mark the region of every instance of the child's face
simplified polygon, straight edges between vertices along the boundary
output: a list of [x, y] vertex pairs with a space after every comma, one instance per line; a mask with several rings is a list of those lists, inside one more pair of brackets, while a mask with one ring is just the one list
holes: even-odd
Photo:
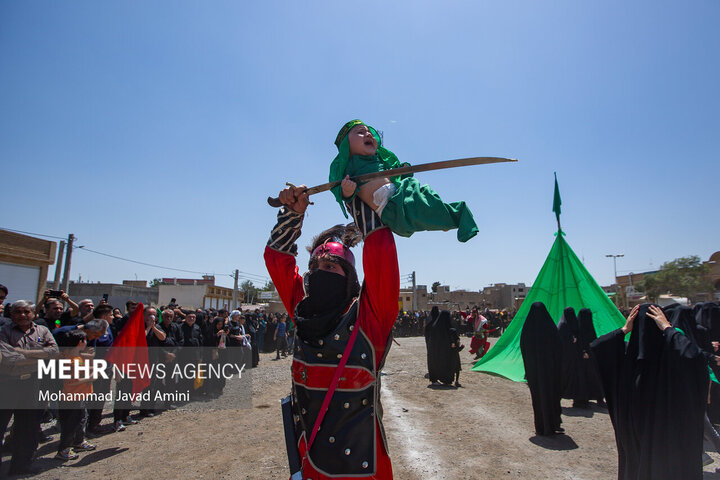
[[350, 155], [370, 156], [375, 154], [378, 148], [377, 141], [366, 125], [358, 125], [353, 127], [348, 134], [348, 138]]

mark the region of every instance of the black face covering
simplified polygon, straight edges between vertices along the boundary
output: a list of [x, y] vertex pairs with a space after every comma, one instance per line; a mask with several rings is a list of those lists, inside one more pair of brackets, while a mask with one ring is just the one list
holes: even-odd
[[296, 317], [298, 334], [305, 339], [317, 338], [331, 331], [340, 319], [340, 315], [347, 305], [347, 279], [340, 274], [319, 270], [306, 275], [305, 279], [307, 295], [296, 307]]
[[338, 307], [346, 300], [347, 292], [347, 281], [346, 277], [339, 274], [318, 269], [307, 276], [306, 281], [307, 296], [305, 300], [307, 309], [309, 313], [320, 313]]

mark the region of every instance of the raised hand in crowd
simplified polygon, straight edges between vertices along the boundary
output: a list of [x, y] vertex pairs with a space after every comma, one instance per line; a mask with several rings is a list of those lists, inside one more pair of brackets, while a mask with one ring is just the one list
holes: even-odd
[[637, 316], [639, 309], [639, 305], [636, 305], [632, 310], [626, 320], [625, 324], [622, 328], [623, 333], [627, 335], [633, 329], [634, 321]]
[[650, 305], [647, 315], [654, 320], [659, 329], [663, 331], [669, 327], [671, 327], [670, 323], [667, 319], [663, 311], [658, 307], [654, 305]]
[[[49, 299], [54, 298], [60, 300], [65, 303], [70, 307], [70, 316], [73, 317], [79, 314], [79, 305], [72, 301], [67, 293], [61, 290], [54, 292], [54, 291], [49, 289], [44, 291], [43, 297], [41, 301], [36, 304], [35, 310], [38, 314], [45, 308], [45, 304]], [[60, 295], [56, 295], [59, 291]]]

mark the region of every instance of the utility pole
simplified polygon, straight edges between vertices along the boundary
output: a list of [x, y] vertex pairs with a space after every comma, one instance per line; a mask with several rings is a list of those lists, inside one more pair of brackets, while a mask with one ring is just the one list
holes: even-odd
[[617, 277], [616, 260], [617, 258], [624, 257], [624, 254], [608, 254], [605, 256], [609, 258], [611, 257], [613, 258], [614, 270], [615, 279], [615, 283], [617, 283]]
[[[624, 257], [624, 254], [607, 254], [606, 257], [609, 258], [613, 258], [614, 272], [614, 285], [618, 286], [617, 278], [616, 259], [622, 257]], [[627, 306], [627, 292], [625, 292], [625, 302]], [[620, 288], [616, 287], [616, 296]]]
[[60, 284], [61, 274], [63, 262], [63, 256], [65, 248], [66, 242], [62, 240], [59, 245], [58, 255], [57, 253], [56, 268], [54, 277], [53, 288], [55, 290], [59, 290]]
[[238, 281], [239, 271], [237, 268], [234, 273], [234, 285], [232, 301], [233, 306], [232, 309], [235, 310], [237, 309], [238, 299]]
[[62, 283], [63, 287], [62, 290], [67, 294], [69, 285], [71, 264], [73, 245], [75, 238], [73, 234], [71, 233], [68, 238], [68, 242], [66, 255], [65, 266]]
[[414, 270], [412, 273], [412, 290], [413, 294], [412, 299], [412, 304], [413, 312], [417, 312], [417, 301], [416, 280], [416, 273]]

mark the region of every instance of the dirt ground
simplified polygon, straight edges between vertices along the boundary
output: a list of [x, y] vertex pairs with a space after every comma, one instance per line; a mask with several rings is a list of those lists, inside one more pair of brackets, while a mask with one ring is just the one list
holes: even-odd
[[[462, 389], [432, 389], [424, 377], [426, 371], [424, 338], [398, 338], [399, 345], [393, 345], [384, 370], [382, 398], [385, 411], [384, 419], [395, 476], [399, 479], [587, 479], [592, 480], [617, 478], [616, 451], [612, 427], [606, 410], [597, 407], [587, 410], [572, 409], [569, 401], [563, 401], [563, 424], [567, 434], [548, 438], [534, 436], [530, 396], [526, 384], [468, 370], [473, 363], [467, 349], [460, 353], [463, 360]], [[259, 367], [252, 371], [252, 407], [237, 409], [214, 408], [212, 402], [201, 405], [193, 403], [128, 427], [126, 431], [108, 434], [90, 441], [98, 445], [97, 451], [81, 454], [78, 460], [62, 463], [54, 459], [59, 435], [55, 434], [55, 441], [41, 445], [36, 465], [44, 471], [32, 478], [46, 479], [85, 478], [122, 479], [179, 478], [288, 479], [279, 401], [289, 390], [290, 358], [273, 361], [274, 354], [262, 354]], [[705, 479], [720, 479], [720, 455], [708, 452], [715, 462], [705, 468]], [[3, 456], [2, 474], [6, 472], [9, 458]], [[104, 423], [112, 423], [112, 414], [108, 411]]]

